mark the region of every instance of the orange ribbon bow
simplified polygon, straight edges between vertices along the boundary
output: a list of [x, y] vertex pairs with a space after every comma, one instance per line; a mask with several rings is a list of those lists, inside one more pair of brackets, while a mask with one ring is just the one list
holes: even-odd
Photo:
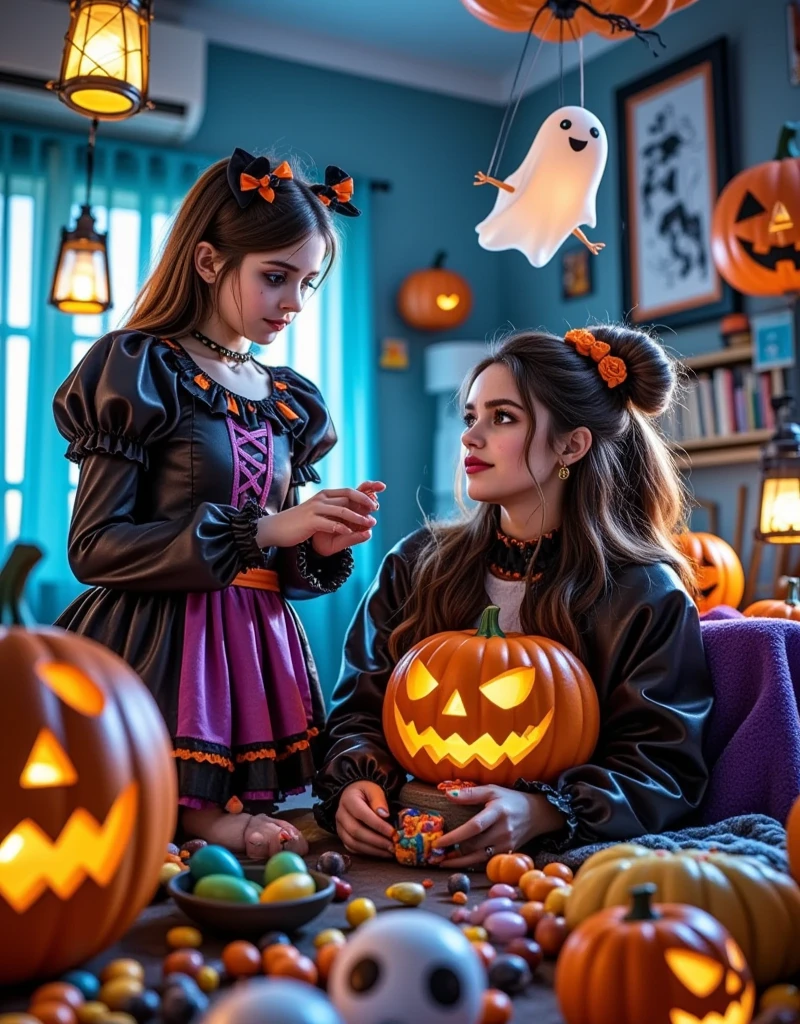
[[[339, 183], [328, 187], [335, 193], [335, 197], [338, 202], [345, 203], [349, 202], [352, 198], [354, 191], [354, 183], [352, 178], [349, 177]], [[319, 194], [319, 198], [326, 206], [331, 204], [332, 199], [324, 194]]]
[[627, 368], [625, 362], [622, 358], [610, 355], [610, 345], [597, 339], [592, 332], [586, 329], [572, 329], [565, 334], [565, 342], [574, 346], [579, 355], [591, 357], [598, 365], [598, 371], [609, 388], [613, 388], [624, 382], [627, 378]]
[[270, 204], [274, 201], [275, 193], [274, 189], [278, 185], [280, 180], [293, 180], [293, 173], [287, 161], [283, 161], [273, 172], [258, 178], [244, 172], [240, 176], [240, 189], [244, 192], [258, 189], [260, 195]]

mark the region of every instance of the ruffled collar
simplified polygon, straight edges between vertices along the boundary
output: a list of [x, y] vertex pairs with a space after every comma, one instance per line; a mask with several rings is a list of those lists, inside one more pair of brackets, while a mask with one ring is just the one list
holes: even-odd
[[272, 387], [270, 395], [263, 399], [247, 398], [230, 391], [212, 378], [194, 361], [189, 353], [177, 342], [163, 338], [158, 340], [169, 349], [181, 384], [192, 395], [205, 403], [215, 415], [233, 415], [250, 430], [256, 429], [265, 418], [269, 419], [276, 433], [299, 435], [308, 422], [308, 414], [293, 393], [289, 382], [278, 368], [262, 366], [270, 376]]
[[560, 534], [558, 530], [554, 530], [542, 536], [537, 555], [536, 550], [540, 540], [522, 541], [508, 536], [498, 528], [495, 539], [488, 553], [488, 568], [493, 575], [501, 579], [521, 581], [526, 578], [531, 560], [535, 554], [534, 573], [530, 579], [534, 582], [542, 577], [543, 573], [553, 565], [557, 559], [560, 548]]

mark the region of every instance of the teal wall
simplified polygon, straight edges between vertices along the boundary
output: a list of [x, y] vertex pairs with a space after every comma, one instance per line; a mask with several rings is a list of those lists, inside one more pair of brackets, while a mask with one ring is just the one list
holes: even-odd
[[[386, 549], [418, 524], [417, 489], [423, 508], [431, 509], [430, 472], [434, 402], [423, 392], [423, 348], [431, 338], [482, 338], [495, 329], [501, 313], [497, 303], [501, 262], [478, 246], [474, 226], [482, 217], [487, 198], [471, 184], [474, 173], [486, 164], [500, 115], [496, 107], [283, 61], [271, 57], [212, 45], [210, 49], [206, 117], [190, 145], [193, 150], [226, 155], [236, 146], [251, 149], [276, 149], [276, 155], [294, 155], [323, 169], [327, 163], [338, 163], [355, 176], [391, 181], [391, 192], [373, 194], [374, 296], [377, 337], [407, 338], [412, 361], [408, 371], [379, 371], [378, 398], [381, 465], [376, 467], [389, 487], [381, 500], [381, 546]], [[427, 265], [439, 249], [449, 252], [448, 265], [469, 279], [475, 296], [471, 319], [455, 332], [423, 336], [408, 329], [395, 314], [395, 294], [405, 275]]]
[[[605, 125], [609, 138], [609, 159], [597, 200], [597, 228], [588, 232], [592, 239], [605, 241], [608, 248], [593, 261], [594, 291], [588, 298], [564, 301], [561, 296], [560, 262], [557, 256], [545, 267], [535, 271], [520, 252], [507, 252], [498, 256], [501, 267], [499, 299], [500, 313], [518, 327], [544, 326], [557, 332], [590, 320], [622, 317], [622, 273], [615, 90], [723, 35], [728, 38], [732, 118], [734, 130], [734, 171], [772, 158], [782, 122], [800, 119], [800, 90], [788, 81], [785, 0], [701, 0], [658, 26], [666, 47], [657, 59], [636, 39], [624, 41], [587, 64], [585, 71], [585, 103]], [[733, 537], [737, 487], [745, 483], [750, 488], [745, 553], [747, 562], [760, 482], [756, 464], [694, 470], [688, 481], [696, 496], [720, 502], [720, 533], [730, 541]], [[500, 174], [505, 177], [519, 164], [544, 118], [560, 105], [556, 82], [527, 97], [520, 107]], [[661, 335], [676, 355], [691, 355], [711, 350], [721, 345], [716, 321]], [[579, 79], [574, 72], [565, 79], [565, 102], [578, 103]], [[745, 300], [745, 309], [752, 313], [768, 307], [764, 301]], [[768, 589], [772, 557], [767, 553], [761, 578]], [[698, 512], [697, 528], [705, 529], [706, 517]]]

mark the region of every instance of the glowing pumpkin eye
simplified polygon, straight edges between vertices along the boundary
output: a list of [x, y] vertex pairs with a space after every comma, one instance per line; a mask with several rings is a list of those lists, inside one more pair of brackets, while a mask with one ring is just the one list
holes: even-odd
[[20, 786], [25, 789], [44, 788], [73, 785], [77, 782], [77, 773], [68, 755], [51, 731], [43, 727], [39, 733], [20, 777]]
[[731, 967], [740, 972], [744, 970], [746, 966], [746, 962], [742, 951], [733, 939], [727, 938], [725, 945], [726, 951]]
[[480, 690], [491, 702], [505, 710], [518, 706], [527, 698], [533, 688], [535, 677], [535, 668], [515, 668], [504, 673], [490, 681], [481, 685]]
[[60, 699], [74, 710], [86, 716], [95, 717], [102, 713], [105, 701], [102, 691], [85, 673], [75, 666], [64, 663], [50, 662], [37, 665], [36, 672], [44, 684]]
[[408, 694], [411, 700], [418, 700], [428, 695], [439, 686], [438, 682], [421, 662], [418, 659], [413, 662], [408, 674], [407, 683], [407, 688]]
[[702, 955], [684, 950], [671, 949], [666, 951], [665, 958], [670, 969], [679, 981], [695, 996], [701, 998], [706, 998], [718, 987], [722, 979], [725, 969], [720, 963]]

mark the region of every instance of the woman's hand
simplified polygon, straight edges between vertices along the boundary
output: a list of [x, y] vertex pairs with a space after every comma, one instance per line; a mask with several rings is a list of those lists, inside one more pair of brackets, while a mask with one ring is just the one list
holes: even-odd
[[459, 844], [456, 856], [448, 856], [442, 865], [449, 869], [485, 864], [493, 854], [518, 850], [537, 835], [557, 830], [564, 825], [564, 816], [541, 794], [534, 795], [493, 785], [463, 788], [457, 794], [447, 793], [448, 798], [455, 804], [481, 804], [485, 805], [477, 814], [464, 824], [444, 835], [435, 844], [438, 849]]
[[315, 536], [335, 538], [347, 537], [338, 551], [353, 543], [356, 536], [366, 540], [376, 520], [368, 513], [375, 509], [377, 502], [367, 494], [351, 488], [322, 490], [303, 503], [276, 514], [261, 517], [258, 522], [256, 539], [260, 548], [277, 547], [293, 547]]
[[335, 818], [338, 835], [347, 849], [352, 852], [380, 858], [389, 858], [393, 856], [394, 848], [392, 841], [394, 830], [387, 820], [389, 815], [385, 791], [376, 783], [365, 780], [349, 784], [342, 792]]
[[[348, 547], [363, 543], [371, 538], [371, 529], [355, 530], [345, 534], [318, 532], [312, 536], [312, 545], [317, 554], [326, 557], [337, 553]], [[337, 494], [349, 494], [347, 507], [352, 511], [358, 513], [372, 513], [380, 507], [374, 495], [384, 490], [387, 486], [379, 481], [364, 481], [354, 490], [345, 488], [340, 492], [330, 492]]]

